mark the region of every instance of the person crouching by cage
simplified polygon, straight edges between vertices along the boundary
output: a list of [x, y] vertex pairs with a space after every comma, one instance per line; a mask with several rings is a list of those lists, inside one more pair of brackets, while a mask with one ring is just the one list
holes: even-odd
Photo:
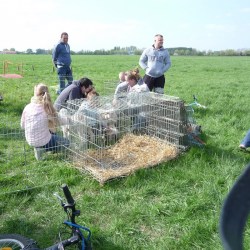
[[145, 92], [149, 92], [149, 89], [147, 85], [143, 82], [138, 74], [134, 71], [130, 71], [126, 72], [126, 81], [121, 83], [117, 85], [114, 95], [114, 98], [113, 105], [116, 105], [117, 102], [115, 102], [121, 98], [127, 97], [128, 93], [131, 92], [138, 92], [136, 93]]
[[38, 160], [41, 160], [44, 152], [49, 151], [56, 152], [61, 151], [69, 147], [69, 140], [56, 134], [56, 129], [59, 124], [59, 120], [56, 111], [54, 107], [49, 93], [48, 88], [45, 84], [41, 83], [34, 87], [34, 95], [31, 99], [30, 103], [26, 105], [22, 113], [21, 120], [21, 126], [25, 131], [25, 136], [26, 140], [29, 145], [34, 147], [35, 158]]
[[93, 82], [88, 78], [84, 77], [79, 80], [74, 80], [73, 83], [64, 89], [57, 98], [54, 103], [54, 107], [58, 113], [62, 108], [67, 108], [68, 106], [68, 102], [72, 101], [73, 100], [85, 98], [87, 97], [88, 93], [94, 89], [93, 84]]

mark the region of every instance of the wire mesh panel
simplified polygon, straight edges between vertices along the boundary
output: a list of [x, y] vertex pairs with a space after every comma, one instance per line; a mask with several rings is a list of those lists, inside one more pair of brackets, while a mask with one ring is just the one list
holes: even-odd
[[[171, 154], [169, 158], [176, 157], [180, 151], [184, 150], [188, 147], [187, 128], [187, 124], [190, 119], [191, 114], [186, 112], [183, 101], [178, 98], [149, 92], [145, 93], [123, 93], [118, 96], [96, 96], [89, 100], [85, 99], [69, 101], [66, 108], [61, 109], [59, 115], [63, 120], [68, 119], [68, 124], [61, 127], [64, 137], [69, 138], [70, 144], [70, 152], [71, 159], [75, 165], [81, 169], [88, 170], [101, 181], [105, 181], [107, 177], [100, 177], [100, 171], [107, 174], [107, 169], [119, 171], [123, 175], [128, 171], [127, 167], [132, 165], [136, 158], [143, 157], [143, 154], [152, 155], [152, 151], [157, 147], [155, 142], [159, 143], [160, 147], [163, 151], [167, 148], [171, 148]], [[166, 160], [166, 154], [163, 158], [153, 154], [153, 160], [147, 158], [147, 162], [139, 163], [143, 167], [154, 165]], [[133, 146], [137, 151], [141, 150], [141, 155], [134, 154]], [[98, 169], [98, 174], [93, 172], [93, 168]], [[125, 146], [132, 148], [132, 153]], [[139, 149], [137, 144], [141, 145]], [[129, 142], [126, 138], [130, 138]], [[126, 145], [123, 144], [126, 140]]]
[[[51, 171], [55, 172], [55, 167], [58, 172], [61, 166], [65, 165], [64, 159], [67, 159], [67, 154], [66, 150], [61, 150], [62, 148], [59, 144], [56, 150], [52, 151], [49, 147], [41, 152], [39, 161], [36, 160], [38, 148], [29, 145], [26, 140], [25, 135], [25, 130], [21, 129], [20, 122], [10, 117], [6, 117], [0, 120], [0, 166], [1, 164], [0, 173], [0, 193], [8, 193], [35, 187], [46, 184], [53, 183], [60, 181], [60, 176], [56, 179], [49, 174]], [[36, 136], [39, 137], [39, 131], [36, 131]], [[57, 135], [60, 135], [61, 131], [58, 131]]]
[[107, 96], [111, 94], [109, 93], [114, 93], [116, 88], [119, 83], [118, 84], [118, 80], [106, 80], [102, 81], [103, 83], [101, 85], [100, 92], [101, 92], [103, 96]]
[[[20, 131], [20, 125], [16, 123], [12, 122], [7, 122], [7, 123], [0, 121], [0, 137], [1, 145], [0, 152], [1, 156], [0, 159], [1, 163], [5, 163], [7, 162], [15, 156], [16, 160], [19, 161], [25, 161], [25, 155], [23, 154], [24, 144], [24, 131]], [[5, 164], [1, 165], [4, 166]]]

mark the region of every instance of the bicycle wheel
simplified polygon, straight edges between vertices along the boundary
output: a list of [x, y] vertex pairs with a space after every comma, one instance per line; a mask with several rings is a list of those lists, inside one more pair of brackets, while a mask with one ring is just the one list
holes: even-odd
[[14, 234], [3, 234], [5, 235], [0, 235], [0, 250], [17, 250], [26, 248], [24, 249], [28, 250], [37, 250], [39, 249], [35, 241], [31, 239], [26, 238], [20, 235]]

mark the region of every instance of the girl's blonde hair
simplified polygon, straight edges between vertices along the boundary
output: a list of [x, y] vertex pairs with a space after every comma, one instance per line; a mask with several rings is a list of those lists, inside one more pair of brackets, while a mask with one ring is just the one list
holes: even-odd
[[58, 119], [57, 113], [55, 109], [51, 100], [51, 99], [48, 88], [45, 84], [41, 83], [39, 83], [39, 84], [35, 86], [34, 96], [37, 102], [42, 104], [44, 108], [44, 109], [48, 116], [49, 128], [52, 131], [50, 132], [55, 132], [57, 125], [59, 124]]

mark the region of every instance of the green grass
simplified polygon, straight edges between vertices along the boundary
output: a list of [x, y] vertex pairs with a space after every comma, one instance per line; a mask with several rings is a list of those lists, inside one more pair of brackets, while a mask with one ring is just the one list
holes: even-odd
[[[31, 154], [20, 152], [21, 145], [17, 134], [14, 143], [0, 136], [0, 233], [19, 233], [37, 240], [42, 248], [53, 243], [61, 223], [64, 219], [64, 214], [53, 194], [63, 182], [68, 184], [83, 214], [78, 218], [79, 223], [90, 227], [93, 233], [92, 237], [94, 249], [195, 249], [222, 249], [218, 232], [218, 224], [221, 208], [225, 197], [236, 179], [250, 160], [250, 155], [239, 151], [238, 146], [249, 127], [250, 114], [248, 110], [250, 57], [172, 57], [172, 67], [166, 75], [165, 94], [178, 96], [188, 103], [193, 102], [192, 95], [196, 95], [200, 103], [208, 107], [204, 110], [195, 108], [195, 118], [198, 124], [202, 126], [203, 138], [207, 143], [204, 149], [192, 148], [176, 159], [153, 168], [140, 170], [128, 177], [111, 181], [102, 186], [89, 175], [81, 173], [53, 155], [45, 162], [36, 162]], [[8, 79], [0, 78], [0, 92], [4, 97], [4, 101], [0, 103], [0, 134], [19, 128], [20, 116], [23, 108], [29, 101], [33, 93], [33, 86], [39, 82], [44, 82], [51, 87], [52, 99], [56, 98], [55, 88], [57, 84], [57, 75], [52, 70], [52, 65], [50, 56], [24, 55], [0, 55], [1, 61], [9, 60], [15, 63], [23, 63], [24, 79]], [[73, 56], [73, 72], [76, 79], [85, 76], [91, 78], [101, 94], [105, 91], [104, 81], [118, 81], [118, 72], [138, 66], [138, 56]], [[245, 245], [249, 246], [249, 237], [245, 238]], [[27, 152], [32, 152], [32, 148], [27, 148]], [[11, 157], [16, 149], [16, 157]], [[13, 71], [17, 72], [13, 66]]]

